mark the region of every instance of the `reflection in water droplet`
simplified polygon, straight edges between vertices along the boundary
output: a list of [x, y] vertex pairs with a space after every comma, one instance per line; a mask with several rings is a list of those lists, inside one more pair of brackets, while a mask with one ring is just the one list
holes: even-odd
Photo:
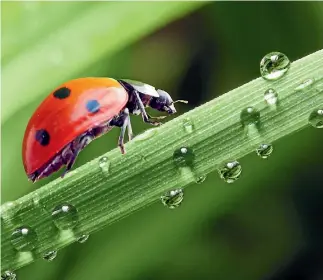
[[193, 125], [193, 123], [190, 118], [185, 118], [183, 122], [183, 126], [185, 131], [188, 133], [192, 133], [194, 128]]
[[242, 110], [240, 114], [240, 120], [242, 125], [245, 126], [251, 125], [254, 124], [258, 124], [260, 120], [260, 112], [255, 108], [250, 106]]
[[228, 183], [232, 183], [238, 179], [239, 179], [242, 171], [242, 168], [239, 162], [237, 161], [232, 161], [221, 165], [218, 169], [219, 174], [222, 179], [226, 182]]
[[206, 177], [206, 175], [200, 175], [202, 176], [198, 176], [196, 179], [196, 183], [199, 184], [203, 183], [205, 181]]
[[109, 161], [108, 157], [104, 156], [105, 157], [101, 157], [99, 160], [99, 166], [104, 174], [107, 175], [109, 174], [110, 165], [110, 161]]
[[287, 72], [290, 67], [290, 61], [286, 55], [282, 53], [278, 52], [272, 52], [264, 56], [260, 63], [260, 72], [262, 77], [267, 80], [275, 80], [283, 76]]
[[50, 251], [48, 252], [43, 255], [43, 259], [47, 261], [52, 261], [56, 258], [57, 254], [57, 251]]
[[182, 189], [177, 189], [169, 191], [168, 192], [161, 196], [161, 200], [164, 206], [168, 207], [169, 209], [173, 209], [179, 207], [182, 202], [184, 197], [184, 193]]
[[89, 236], [89, 235], [84, 234], [82, 235], [81, 236], [77, 238], [77, 242], [82, 243], [84, 243], [88, 240]]
[[299, 85], [294, 89], [296, 90], [302, 90], [308, 87], [314, 83], [314, 79], [308, 79], [304, 81]]
[[270, 144], [261, 144], [256, 150], [257, 155], [262, 158], [265, 159], [266, 159], [272, 154], [273, 150], [273, 146]]
[[137, 141], [144, 141], [148, 139], [157, 134], [158, 130], [155, 128], [151, 129], [149, 129], [145, 131], [141, 134], [138, 135], [132, 140]]
[[309, 121], [310, 125], [314, 127], [315, 128], [323, 128], [323, 108], [321, 109], [317, 109], [313, 111], [312, 112], [309, 117]]
[[278, 101], [278, 96], [277, 92], [273, 89], [271, 88], [267, 90], [266, 90], [264, 94], [264, 98], [265, 102], [269, 105], [276, 105], [276, 104]]
[[52, 212], [52, 217], [54, 222], [57, 227], [58, 228], [62, 230], [71, 229], [75, 227], [77, 225], [78, 221], [78, 215], [77, 210], [73, 205], [66, 203], [65, 203], [55, 207]]
[[1, 276], [1, 280], [16, 280], [16, 274], [14, 272], [10, 271], [5, 271]]
[[31, 228], [27, 226], [22, 226], [20, 227], [15, 229], [12, 234], [11, 237], [11, 242], [14, 248], [19, 251], [23, 252], [32, 251], [36, 246], [38, 239], [36, 232]]
[[174, 162], [177, 167], [192, 167], [195, 158], [195, 154], [194, 154], [192, 149], [188, 147], [182, 147], [180, 148], [175, 150], [173, 154], [173, 158]]

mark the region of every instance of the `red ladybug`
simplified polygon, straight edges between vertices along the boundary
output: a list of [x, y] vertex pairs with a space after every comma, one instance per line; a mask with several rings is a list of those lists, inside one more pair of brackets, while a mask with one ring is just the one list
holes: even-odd
[[173, 103], [187, 101], [179, 100], [174, 102], [168, 93], [143, 83], [130, 80], [117, 80], [110, 78], [81, 78], [66, 82], [51, 93], [40, 105], [34, 113], [27, 126], [24, 137], [22, 150], [24, 167], [29, 180], [34, 182], [59, 170], [62, 166], [67, 165], [61, 177], [70, 171], [80, 151], [94, 139], [106, 133], [115, 126], [121, 128], [118, 144], [123, 154], [125, 153], [124, 142], [125, 132], [127, 128], [129, 141], [133, 137], [129, 114], [141, 115], [144, 122], [154, 125], [160, 125], [155, 120], [166, 117], [151, 117], [145, 110], [145, 106], [171, 114], [177, 113]]

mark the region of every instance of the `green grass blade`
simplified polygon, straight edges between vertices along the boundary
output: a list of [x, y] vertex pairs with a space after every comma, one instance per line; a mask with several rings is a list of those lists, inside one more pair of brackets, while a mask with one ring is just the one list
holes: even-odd
[[[92, 233], [156, 201], [161, 194], [170, 189], [186, 186], [195, 181], [197, 176], [214, 171], [220, 163], [233, 159], [238, 159], [251, 152], [262, 142], [271, 143], [280, 138], [308, 126], [308, 118], [313, 109], [323, 106], [323, 49], [293, 63], [287, 75], [276, 81], [269, 82], [259, 78], [227, 93], [145, 134], [126, 145], [128, 153], [122, 156], [117, 148], [106, 154], [110, 163], [110, 173], [101, 170], [98, 158], [71, 172], [64, 180], [58, 179], [23, 197], [14, 202], [11, 207], [2, 207], [1, 210], [4, 221], [1, 235], [2, 241], [2, 271], [9, 269], [14, 270], [29, 263], [49, 250], [61, 248], [75, 241], [75, 238], [84, 233]], [[39, 242], [32, 257], [17, 256], [10, 243], [11, 234], [14, 228], [23, 224], [28, 225], [37, 232]], [[55, 228], [50, 214], [53, 208], [65, 201], [75, 206], [78, 211], [79, 222], [72, 232], [60, 232]], [[240, 111], [249, 106], [254, 106], [261, 112], [262, 130], [258, 133], [246, 136], [240, 122]], [[174, 150], [186, 145], [195, 151], [194, 170], [186, 168], [180, 172], [174, 165], [173, 156]], [[273, 112], [264, 102], [264, 92], [269, 88], [274, 88], [279, 94], [279, 108]], [[184, 122], [188, 117], [195, 126], [190, 133], [184, 127]], [[300, 89], [300, 84], [306, 79], [313, 79], [313, 83]]]

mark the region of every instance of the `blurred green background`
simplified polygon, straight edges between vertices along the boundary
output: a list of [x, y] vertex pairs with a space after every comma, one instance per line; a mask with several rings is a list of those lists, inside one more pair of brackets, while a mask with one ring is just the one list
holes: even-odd
[[[323, 2], [58, 2], [26, 2], [1, 2], [2, 46], [1, 67], [2, 155], [1, 203], [16, 199], [55, 178], [57, 174], [34, 185], [27, 181], [21, 160], [21, 147], [24, 130], [30, 116], [41, 101], [54, 87], [71, 78], [90, 76], [103, 76], [141, 80], [170, 92], [173, 97], [190, 100], [188, 106], [178, 106], [180, 114], [259, 76], [259, 62], [263, 55], [271, 51], [282, 51], [293, 61], [323, 48]], [[158, 280], [171, 279], [247, 279], [316, 280], [323, 279], [323, 207], [322, 150], [323, 133], [318, 129], [308, 128], [274, 143], [274, 154], [266, 161], [252, 154], [240, 160], [243, 168], [242, 178], [230, 186], [218, 178], [217, 173], [210, 174], [204, 183], [186, 188], [184, 203], [175, 210], [168, 210], [158, 203], [134, 214], [103, 230], [92, 235], [85, 244], [73, 244], [60, 251], [56, 259], [51, 263], [40, 260], [17, 271], [19, 279], [27, 280], [150, 279]], [[79, 166], [116, 146], [118, 133], [117, 129], [95, 141], [80, 154], [76, 166]], [[132, 122], [136, 135], [148, 127], [139, 118], [133, 117]]]

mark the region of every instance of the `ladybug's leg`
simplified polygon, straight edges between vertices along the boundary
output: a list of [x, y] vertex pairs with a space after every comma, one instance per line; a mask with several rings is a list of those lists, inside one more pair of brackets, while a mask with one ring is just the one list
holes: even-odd
[[145, 110], [145, 106], [143, 105], [142, 101], [139, 96], [138, 92], [135, 89], [134, 93], [136, 97], [138, 105], [142, 115], [143, 121], [147, 123], [151, 124], [155, 126], [161, 125], [161, 123], [159, 122], [154, 121], [149, 118], [148, 115]]
[[[131, 123], [130, 118], [130, 114], [129, 116], [128, 114], [127, 120], [127, 124], [128, 136], [128, 140], [130, 141], [132, 140], [134, 135], [133, 134]], [[129, 112], [127, 113], [129, 114]]]
[[130, 121], [130, 116], [128, 107], [127, 109], [126, 107], [120, 116], [118, 121], [121, 128], [120, 135], [118, 141], [118, 146], [120, 147], [122, 155], [126, 153], [124, 145], [124, 138], [126, 129], [128, 128], [128, 136], [130, 141], [132, 138], [132, 129]]

